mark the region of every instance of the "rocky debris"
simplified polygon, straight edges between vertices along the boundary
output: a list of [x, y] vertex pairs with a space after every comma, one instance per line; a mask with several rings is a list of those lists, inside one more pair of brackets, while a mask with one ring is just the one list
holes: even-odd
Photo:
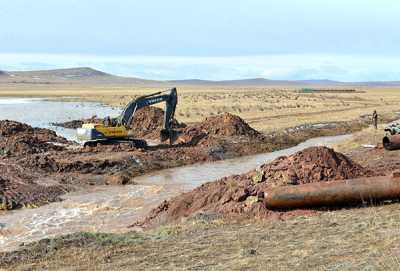
[[53, 143], [60, 143], [65, 144], [69, 142], [64, 138], [57, 136], [55, 132], [47, 129], [38, 128], [34, 128], [28, 125], [14, 121], [2, 120], [0, 123], [0, 156], [16, 156], [47, 152], [53, 150], [63, 150], [66, 148]]
[[236, 175], [223, 178], [217, 181], [206, 183], [190, 192], [185, 193], [163, 203], [155, 209], [153, 209], [146, 219], [138, 224], [140, 226], [149, 226], [172, 222], [201, 213], [216, 213], [226, 216], [246, 218], [266, 218], [274, 213], [267, 209], [263, 203], [264, 197], [264, 193], [270, 188], [274, 186], [295, 185], [304, 183], [319, 182], [367, 176], [370, 172], [343, 155], [325, 147], [312, 147], [287, 157], [281, 157], [268, 164], [264, 164], [259, 168], [243, 175]]

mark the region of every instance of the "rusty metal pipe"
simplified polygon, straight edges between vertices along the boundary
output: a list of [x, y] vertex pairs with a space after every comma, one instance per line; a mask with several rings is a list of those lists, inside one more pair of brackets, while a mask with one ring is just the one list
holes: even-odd
[[313, 183], [301, 185], [278, 187], [265, 191], [264, 196], [264, 203], [268, 209], [289, 209], [304, 208], [327, 207], [333, 207], [348, 204], [354, 204], [379, 200], [384, 200], [400, 198], [400, 179], [398, 176], [394, 177], [390, 176], [361, 178], [337, 181]]
[[389, 150], [393, 150], [400, 149], [400, 134], [395, 134], [393, 135], [387, 135], [383, 138], [382, 142], [385, 149]]

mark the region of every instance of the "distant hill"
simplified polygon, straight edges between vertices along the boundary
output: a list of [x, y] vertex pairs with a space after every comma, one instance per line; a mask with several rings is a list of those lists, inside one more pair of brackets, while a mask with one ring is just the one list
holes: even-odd
[[387, 87], [400, 86], [400, 81], [364, 82], [344, 82], [334, 81], [326, 79], [322, 80], [271, 80], [263, 78], [254, 78], [234, 80], [225, 80], [219, 81], [192, 79], [180, 80], [159, 81], [155, 80], [149, 80], [132, 77], [123, 77], [110, 74], [88, 67], [80, 67], [78, 68], [57, 69], [51, 70], [25, 71], [0, 71], [0, 83], [39, 84], [102, 84], [152, 86], [162, 86], [166, 87], [173, 86], [236, 86], [243, 87], [247, 86], [262, 87], [323, 87], [375, 87]]
[[77, 83], [100, 84], [132, 84], [143, 85], [154, 84], [158, 82], [156, 81], [130, 77], [123, 77], [110, 74], [88, 67], [81, 67], [77, 68], [58, 69], [50, 70], [26, 71], [11, 71], [7, 72], [5, 77], [0, 78], [0, 82], [13, 83], [43, 83], [47, 84], [56, 83], [70, 83], [72, 84]]
[[53, 70], [49, 70], [27, 71], [17, 71], [9, 72], [10, 75], [25, 77], [36, 77], [64, 79], [78, 79], [96, 77], [110, 77], [113, 75], [107, 73], [90, 68], [86, 67], [80, 68], [58, 69]]

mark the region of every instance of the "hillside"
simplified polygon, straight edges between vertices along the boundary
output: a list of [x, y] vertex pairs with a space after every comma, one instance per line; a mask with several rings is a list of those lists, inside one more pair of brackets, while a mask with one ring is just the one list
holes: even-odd
[[148, 80], [131, 77], [123, 77], [110, 74], [88, 67], [80, 67], [78, 68], [57, 69], [51, 70], [25, 71], [13, 71], [3, 72], [4, 76], [0, 77], [0, 83], [14, 83], [35, 84], [42, 83], [46, 84], [59, 83], [70, 83], [72, 84], [77, 83], [100, 84], [135, 84], [140, 85], [157, 83], [157, 81]]

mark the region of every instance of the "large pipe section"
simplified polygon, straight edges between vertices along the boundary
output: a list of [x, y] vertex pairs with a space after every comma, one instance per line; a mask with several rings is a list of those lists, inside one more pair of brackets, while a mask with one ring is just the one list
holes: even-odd
[[287, 186], [272, 188], [264, 192], [264, 203], [268, 209], [294, 209], [324, 207], [332, 207], [350, 204], [356, 204], [373, 201], [395, 199], [400, 198], [400, 176], [387, 176], [379, 177], [361, 178], [337, 181], [312, 183], [301, 185]]
[[383, 138], [382, 142], [385, 149], [389, 150], [393, 150], [400, 149], [400, 134], [394, 134], [392, 135], [387, 135]]

